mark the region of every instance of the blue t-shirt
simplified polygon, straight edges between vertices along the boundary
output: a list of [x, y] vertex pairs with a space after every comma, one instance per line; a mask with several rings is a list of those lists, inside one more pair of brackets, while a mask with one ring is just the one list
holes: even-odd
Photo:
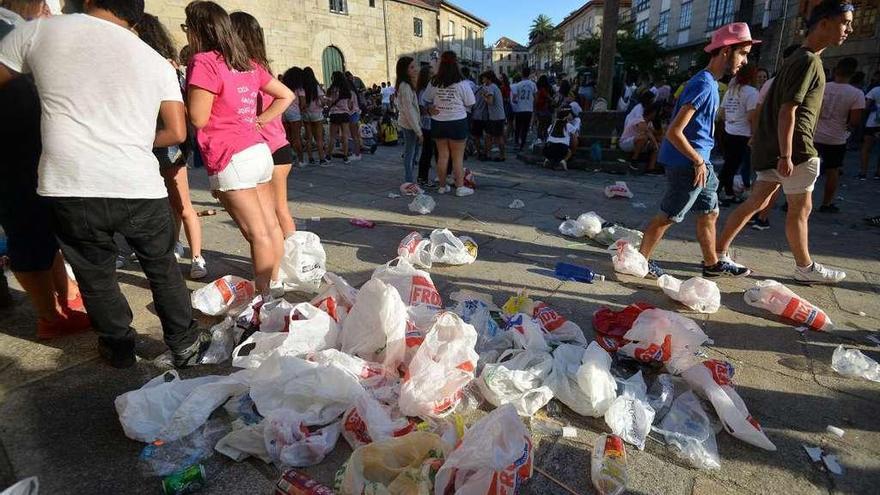
[[[673, 120], [683, 105], [690, 104], [695, 108], [695, 112], [690, 121], [684, 129], [683, 134], [691, 145], [701, 156], [706, 163], [710, 163], [710, 154], [714, 145], [713, 137], [715, 120], [720, 103], [719, 86], [712, 74], [706, 70], [702, 70], [686, 83], [685, 87], [679, 98], [673, 113]], [[673, 146], [668, 140], [664, 139], [661, 145], [658, 161], [666, 167], [693, 167], [693, 163]]]

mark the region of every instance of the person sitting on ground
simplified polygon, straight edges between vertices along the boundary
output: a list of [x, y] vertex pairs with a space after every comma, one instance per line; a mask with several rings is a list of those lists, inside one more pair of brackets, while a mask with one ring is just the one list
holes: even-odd
[[636, 98], [638, 102], [627, 115], [625, 119], [624, 128], [628, 127], [633, 121], [637, 121], [643, 117], [645, 108], [654, 103], [655, 95], [649, 91], [645, 91]]
[[572, 120], [571, 107], [564, 107], [557, 111], [554, 122], [547, 131], [547, 143], [544, 147], [543, 155], [545, 156], [544, 167], [558, 167], [563, 170], [567, 170], [567, 163], [572, 155], [572, 136], [570, 124]]
[[619, 145], [621, 150], [628, 153], [632, 153], [630, 169], [639, 170], [638, 162], [647, 159], [646, 173], [654, 173], [657, 168], [656, 163], [659, 147], [652, 122], [661, 108], [661, 103], [649, 105], [640, 118], [632, 120], [629, 126], [625, 127], [620, 139]]
[[380, 143], [384, 146], [398, 146], [399, 134], [397, 128], [392, 118], [389, 114], [385, 114], [382, 118], [378, 134]]

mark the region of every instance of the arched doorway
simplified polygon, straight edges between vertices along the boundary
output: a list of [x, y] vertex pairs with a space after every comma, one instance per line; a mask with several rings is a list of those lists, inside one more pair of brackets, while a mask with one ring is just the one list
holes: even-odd
[[344, 58], [341, 51], [336, 47], [331, 45], [325, 48], [322, 55], [322, 66], [324, 83], [325, 87], [329, 86], [331, 82], [332, 74], [337, 71], [344, 71]]

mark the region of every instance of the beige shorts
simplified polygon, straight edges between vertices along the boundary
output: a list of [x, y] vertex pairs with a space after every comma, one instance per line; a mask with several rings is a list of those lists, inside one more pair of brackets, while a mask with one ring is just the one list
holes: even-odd
[[779, 183], [782, 187], [784, 194], [803, 194], [812, 192], [819, 175], [820, 159], [815, 157], [795, 166], [790, 176], [786, 177], [781, 176], [776, 169], [756, 171], [757, 181], [764, 181], [774, 183]]
[[222, 192], [255, 188], [259, 184], [270, 182], [274, 168], [274, 163], [270, 149], [264, 142], [245, 149], [233, 155], [228, 165], [218, 174], [209, 176], [210, 190]]

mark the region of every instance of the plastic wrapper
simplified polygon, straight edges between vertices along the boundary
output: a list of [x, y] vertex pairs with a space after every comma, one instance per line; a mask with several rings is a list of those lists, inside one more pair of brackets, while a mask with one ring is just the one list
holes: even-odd
[[716, 283], [701, 277], [693, 277], [683, 282], [667, 273], [658, 278], [657, 282], [666, 295], [692, 309], [700, 313], [716, 313], [720, 308], [721, 303], [720, 298], [720, 291]]
[[553, 353], [552, 372], [547, 382], [557, 399], [581, 416], [602, 417], [616, 397], [616, 382], [610, 372], [611, 357], [593, 341], [586, 350], [579, 346], [564, 344], [557, 347]]
[[280, 271], [279, 275], [287, 290], [293, 290], [314, 293], [319, 291], [323, 277], [326, 271], [326, 254], [318, 236], [312, 232], [302, 231], [297, 231], [284, 240], [284, 253], [281, 260]]
[[857, 378], [861, 378], [876, 382], [880, 382], [880, 364], [865, 355], [860, 351], [856, 349], [846, 349], [841, 345], [834, 350], [831, 367], [837, 372], [844, 376]]
[[547, 352], [519, 350], [509, 350], [501, 354], [496, 363], [486, 363], [476, 383], [485, 399], [496, 406], [512, 403], [520, 416], [532, 416], [553, 398], [553, 391], [545, 383], [553, 367], [553, 357]]
[[649, 270], [647, 259], [630, 243], [623, 240], [619, 240], [608, 250], [612, 250], [612, 260], [615, 272], [643, 278], [647, 275]]

